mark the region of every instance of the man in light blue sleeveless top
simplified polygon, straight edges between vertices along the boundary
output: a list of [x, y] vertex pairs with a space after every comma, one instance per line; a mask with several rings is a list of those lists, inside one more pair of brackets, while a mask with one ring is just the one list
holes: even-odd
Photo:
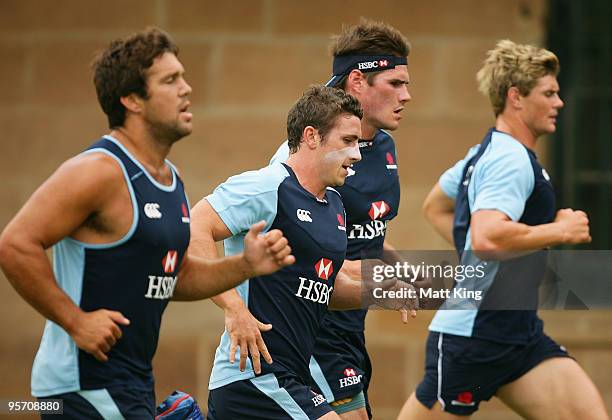
[[[215, 261], [189, 257], [187, 253], [190, 237], [189, 205], [178, 172], [166, 158], [173, 144], [192, 131], [192, 115], [189, 111], [191, 88], [184, 79], [184, 70], [177, 57], [178, 49], [167, 34], [157, 29], [151, 29], [114, 42], [97, 57], [94, 66], [94, 80], [100, 104], [108, 118], [111, 131], [84, 152], [64, 163], [33, 195], [6, 228], [0, 239], [0, 263], [9, 280], [24, 299], [47, 319], [44, 332], [32, 371], [32, 395], [41, 398], [63, 399], [63, 418], [103, 418], [108, 419], [153, 418], [155, 414], [154, 382], [151, 364], [157, 345], [162, 315], [170, 299], [190, 300], [207, 298], [234, 286], [249, 276], [270, 273], [294, 261], [279, 230], [258, 236], [264, 223], [256, 224], [246, 236], [244, 253]], [[44, 251], [53, 245], [53, 268]]]

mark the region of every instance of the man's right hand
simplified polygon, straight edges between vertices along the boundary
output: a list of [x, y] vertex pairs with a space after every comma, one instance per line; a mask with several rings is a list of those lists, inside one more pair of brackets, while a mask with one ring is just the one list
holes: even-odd
[[229, 359], [230, 363], [234, 363], [237, 349], [240, 345], [240, 358], [239, 367], [240, 371], [244, 371], [247, 359], [250, 354], [254, 370], [256, 374], [261, 374], [261, 365], [260, 356], [262, 355], [264, 359], [268, 364], [272, 364], [272, 359], [262, 338], [261, 333], [272, 329], [272, 324], [264, 324], [257, 320], [243, 304], [235, 305], [225, 310], [225, 325], [231, 340]]
[[271, 274], [282, 268], [295, 262], [295, 258], [291, 253], [291, 249], [286, 238], [283, 235], [282, 231], [275, 229], [263, 234], [261, 233], [266, 225], [265, 221], [261, 221], [253, 224], [244, 239], [244, 259], [251, 273], [250, 277]]
[[567, 244], [573, 244], [590, 243], [591, 239], [589, 227], [589, 222], [587, 214], [580, 210], [574, 210], [569, 208], [567, 209], [563, 209], [558, 211], [554, 222], [559, 224], [562, 230], [563, 236], [562, 243]]
[[119, 312], [101, 309], [90, 312], [81, 312], [76, 318], [69, 332], [78, 347], [84, 351], [92, 355], [98, 360], [104, 362], [108, 361], [108, 356], [106, 355], [122, 336], [122, 332], [119, 326], [127, 326], [131, 322]]

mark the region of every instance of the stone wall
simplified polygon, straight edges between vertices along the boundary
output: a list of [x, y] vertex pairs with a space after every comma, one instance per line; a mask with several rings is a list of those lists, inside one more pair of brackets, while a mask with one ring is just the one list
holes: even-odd
[[[392, 223], [389, 238], [399, 249], [438, 249], [447, 247], [424, 221], [420, 211], [421, 202], [441, 172], [464, 154], [468, 146], [477, 143], [494, 120], [486, 100], [476, 93], [475, 74], [487, 51], [500, 38], [544, 44], [546, 1], [510, 0], [392, 0], [343, 2], [335, 0], [239, 0], [222, 2], [203, 0], [96, 0], [3, 0], [0, 18], [0, 119], [2, 150], [0, 157], [0, 227], [4, 226], [38, 186], [69, 156], [73, 156], [106, 131], [106, 121], [96, 102], [89, 65], [94, 51], [105, 46], [112, 39], [155, 24], [170, 32], [180, 46], [188, 80], [193, 88], [194, 134], [175, 146], [170, 158], [179, 166], [193, 204], [232, 174], [264, 166], [285, 135], [286, 112], [309, 84], [325, 82], [330, 76], [331, 61], [326, 50], [330, 34], [338, 32], [343, 23], [354, 24], [362, 16], [386, 21], [401, 30], [413, 44], [409, 60], [413, 100], [406, 108], [401, 129], [395, 133], [402, 184], [402, 202], [398, 218]], [[223, 314], [209, 302], [171, 304], [167, 312], [156, 361], [158, 400], [175, 388], [187, 389], [205, 403], [212, 356], [223, 326]], [[393, 418], [421, 376], [424, 341], [429, 313], [423, 313], [408, 326], [401, 326], [395, 314], [376, 312], [369, 316], [367, 334], [375, 369], [371, 398], [379, 419]], [[0, 282], [0, 325], [5, 335], [0, 344], [0, 399], [22, 399], [28, 397], [30, 369], [44, 322], [14, 291], [3, 278]], [[553, 336], [566, 340], [612, 404], [611, 364], [612, 335], [606, 327], [611, 315], [578, 312], [569, 314], [546, 314]], [[474, 418], [517, 418], [495, 401]]]

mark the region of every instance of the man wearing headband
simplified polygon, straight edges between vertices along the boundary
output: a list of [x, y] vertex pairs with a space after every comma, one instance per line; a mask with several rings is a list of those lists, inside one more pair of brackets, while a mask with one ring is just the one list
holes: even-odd
[[[407, 88], [410, 81], [406, 61], [411, 47], [401, 32], [386, 24], [363, 19], [358, 25], [348, 27], [332, 39], [331, 50], [334, 57], [333, 76], [326, 85], [343, 89], [360, 101], [364, 113], [361, 123], [362, 138], [359, 144], [362, 160], [351, 167], [344, 186], [338, 188], [346, 210], [346, 229], [348, 240], [347, 257], [342, 270], [355, 279], [361, 279], [361, 264], [362, 252], [370, 258], [381, 258], [384, 250], [393, 249], [385, 241], [387, 223], [397, 215], [399, 205], [400, 189], [394, 140], [386, 130], [398, 129], [404, 106], [411, 98]], [[347, 419], [354, 418], [366, 419], [371, 416], [367, 396], [367, 389], [371, 376], [371, 363], [365, 346], [364, 327], [367, 310], [330, 312], [322, 325], [313, 357], [310, 364], [313, 382], [340, 416]], [[270, 358], [260, 332], [270, 330], [274, 326], [262, 324], [248, 312], [233, 290], [212, 299], [226, 311], [226, 325], [234, 343], [242, 347], [246, 359], [246, 349], [256, 349], [256, 353], [249, 351], [255, 367], [259, 365], [259, 352], [270, 362]], [[285, 162], [290, 153], [286, 141], [271, 160]]]
[[[382, 258], [383, 250], [394, 250], [385, 240], [387, 224], [396, 216], [399, 208], [400, 188], [394, 139], [386, 130], [396, 130], [399, 126], [405, 104], [412, 99], [407, 87], [410, 80], [407, 65], [410, 45], [401, 33], [387, 24], [363, 20], [359, 24], [345, 29], [332, 41], [331, 50], [334, 57], [333, 76], [327, 84], [343, 89], [359, 100], [363, 108], [361, 151], [362, 160], [353, 165], [351, 175], [343, 187], [339, 188], [347, 214], [346, 226], [348, 239], [347, 258], [344, 268], [353, 279], [361, 279], [361, 258]], [[367, 393], [372, 374], [372, 368], [366, 347], [364, 331], [367, 309], [330, 312], [321, 329], [310, 366], [313, 380], [339, 415], [346, 419], [365, 419], [372, 416]]]
[[[286, 162], [276, 162], [264, 168], [231, 177], [193, 208], [193, 251], [209, 258], [216, 256], [215, 241], [223, 240], [227, 256], [241, 251], [245, 231], [251, 220], [266, 220], [266, 229], [281, 228], [295, 257], [295, 264], [270, 276], [252, 277], [236, 288], [245, 307], [258, 319], [273, 324], [274, 328], [264, 334], [274, 361], [255, 368], [246, 359], [247, 347], [240, 348], [248, 368], [245, 372], [229, 361], [233, 346], [229, 331], [224, 332], [217, 350], [209, 384], [208, 419], [339, 419], [322, 394], [313, 392], [310, 383], [309, 363], [324, 319], [328, 314], [328, 307], [339, 309], [352, 309], [361, 307], [361, 285], [340, 271], [347, 251], [346, 218], [340, 195], [333, 187], [344, 185], [351, 164], [359, 161], [362, 111], [357, 100], [342, 90], [313, 85], [288, 112], [287, 130], [291, 153]], [[411, 300], [380, 302], [385, 306], [399, 309], [413, 307]], [[397, 282], [391, 285], [394, 291], [413, 288], [409, 284]], [[251, 347], [254, 364], [256, 347]]]

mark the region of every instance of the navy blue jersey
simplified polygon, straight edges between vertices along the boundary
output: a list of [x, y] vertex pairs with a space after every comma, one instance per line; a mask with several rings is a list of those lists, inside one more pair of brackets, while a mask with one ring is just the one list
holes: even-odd
[[130, 326], [121, 326], [123, 337], [110, 349], [108, 362], [99, 362], [91, 355], [77, 348], [70, 336], [58, 325], [50, 321], [46, 322], [43, 338], [34, 363], [32, 375], [32, 394], [41, 397], [69, 392], [118, 386], [128, 386], [132, 389], [152, 390], [153, 382], [151, 362], [157, 347], [161, 318], [175, 287], [178, 272], [190, 239], [188, 204], [182, 182], [168, 161], [174, 179], [169, 187], [157, 182], [135, 158], [114, 138], [105, 136], [83, 153], [104, 153], [114, 158], [123, 170], [133, 207], [132, 224], [127, 234], [117, 242], [106, 244], [88, 244], [67, 237], [54, 246], [54, 271], [59, 285], [83, 311], [102, 309], [119, 311], [130, 320]]
[[[394, 140], [385, 130], [379, 130], [371, 141], [359, 141], [362, 159], [351, 166], [344, 185], [336, 188], [340, 194], [346, 211], [346, 221], [348, 244], [346, 259], [359, 260], [363, 258], [381, 258], [387, 225], [398, 213], [400, 198], [400, 187], [397, 166], [397, 159]], [[326, 327], [350, 331], [359, 332], [364, 330], [364, 323], [367, 310], [351, 310], [349, 311], [332, 311], [325, 321]], [[287, 143], [283, 143], [271, 161], [285, 161], [288, 156]]]
[[[266, 220], [266, 229], [281, 229], [288, 241], [297, 262], [268, 276], [251, 278], [237, 287], [237, 291], [255, 317], [262, 322], [273, 324], [273, 329], [262, 334], [274, 361], [272, 365], [262, 364], [262, 375], [275, 372], [290, 372], [301, 377], [307, 384], [309, 376], [309, 361], [322, 318], [327, 314], [329, 301], [332, 294], [337, 273], [344, 261], [347, 243], [342, 202], [338, 193], [332, 189], [327, 189], [324, 200], [317, 198], [301, 186], [291, 168], [281, 163], [276, 163], [260, 170], [247, 172], [230, 178], [206, 198], [233, 235], [224, 242], [226, 255], [232, 255], [242, 252], [244, 237], [250, 226], [260, 220]], [[245, 372], [240, 372], [237, 364], [229, 364], [230, 335], [225, 331], [217, 350], [209, 387], [215, 389], [239, 380], [254, 378], [250, 359]]]
[[[537, 160], [535, 153], [507, 134], [491, 129], [480, 145], [471, 149], [465, 158], [441, 176], [440, 185], [443, 191], [455, 201], [454, 240], [463, 265], [479, 266], [484, 268], [485, 276], [467, 279], [455, 287], [485, 291], [485, 297], [477, 308], [464, 299], [448, 299], [435, 316], [430, 326], [431, 331], [485, 339], [505, 343], [523, 344], [542, 333], [542, 321], [537, 317], [538, 287], [546, 269], [546, 251], [535, 252], [527, 256], [506, 261], [489, 261], [485, 264], [471, 251], [470, 226], [471, 214], [482, 209], [497, 210], [507, 215], [511, 220], [533, 226], [553, 222], [556, 211], [556, 205], [554, 191], [548, 175]], [[522, 310], [490, 310], [497, 308], [513, 308], [526, 308]]]

